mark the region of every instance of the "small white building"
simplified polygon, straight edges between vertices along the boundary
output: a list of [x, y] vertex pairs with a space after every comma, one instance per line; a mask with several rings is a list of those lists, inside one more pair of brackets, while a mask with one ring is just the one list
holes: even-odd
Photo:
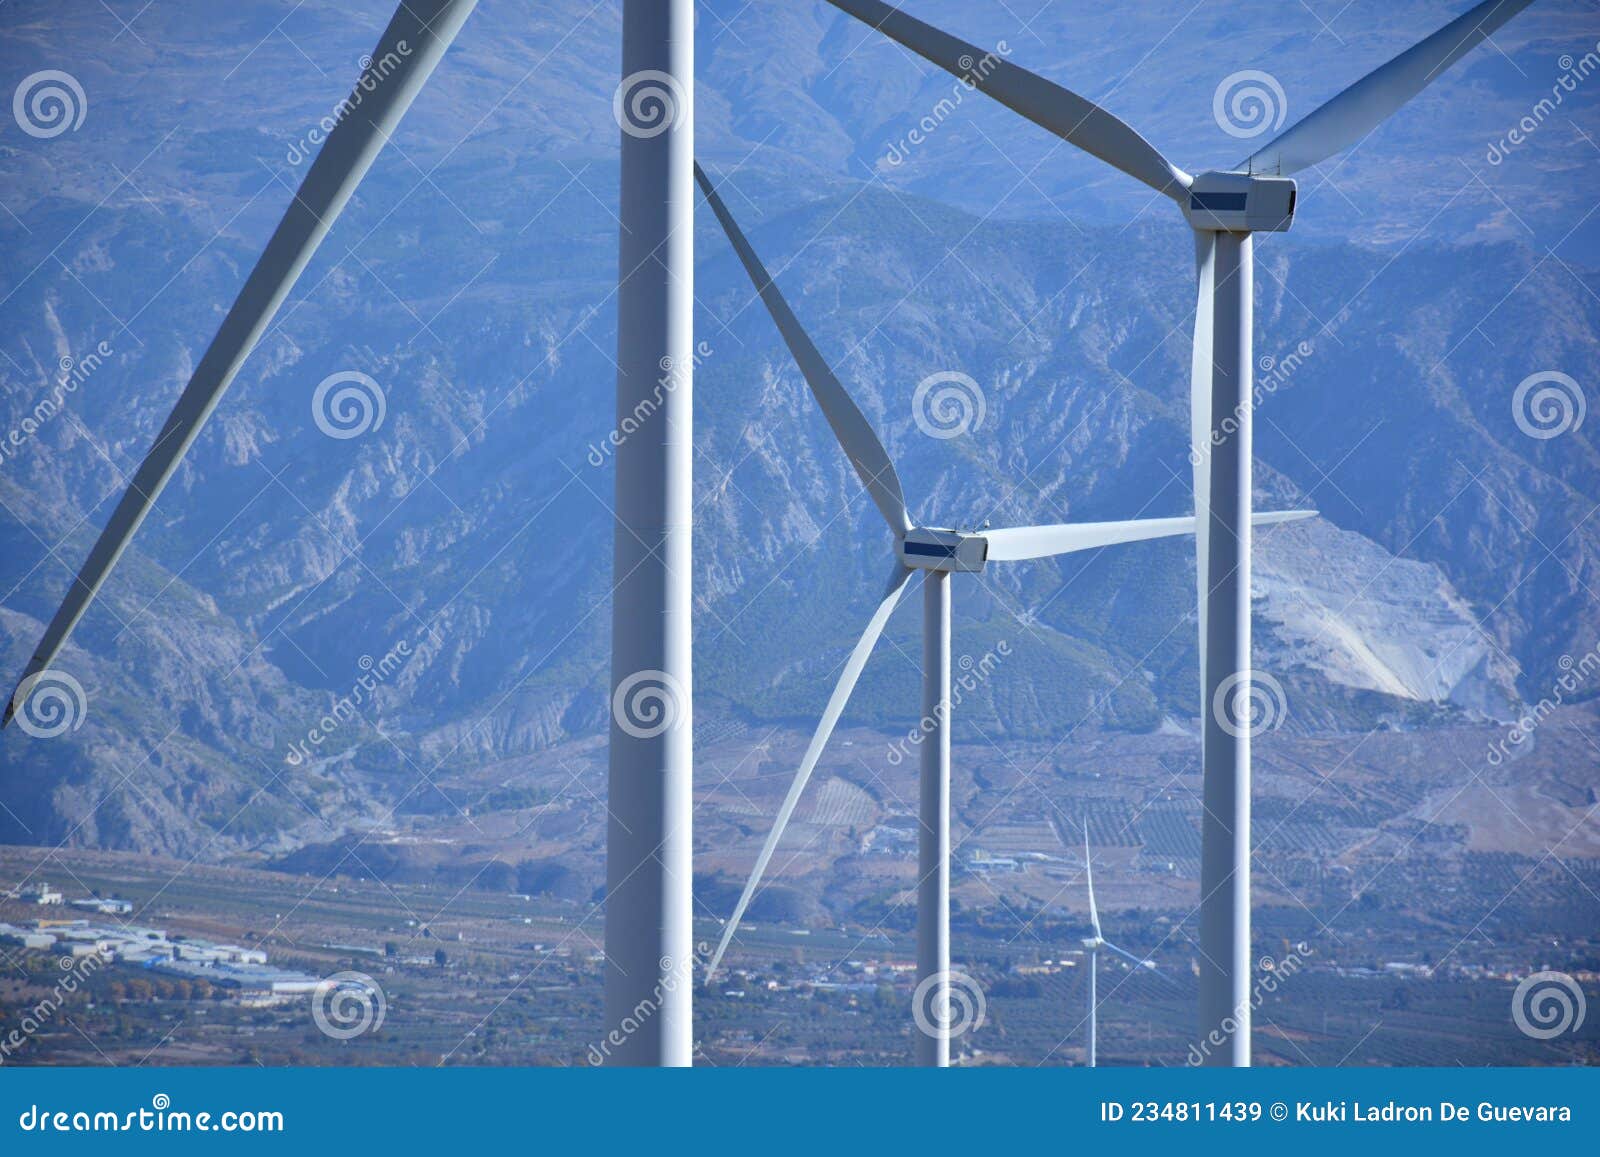
[[0, 943], [20, 945], [24, 950], [40, 951], [52, 948], [56, 942], [55, 936], [44, 932], [17, 927], [6, 923], [0, 923]]
[[265, 951], [258, 949], [252, 949], [234, 945], [215, 945], [211, 950], [218, 959], [233, 963], [260, 965], [266, 964], [267, 958]]
[[95, 912], [106, 915], [119, 915], [130, 914], [134, 908], [130, 901], [118, 899], [85, 898], [70, 901], [70, 905], [74, 907]]

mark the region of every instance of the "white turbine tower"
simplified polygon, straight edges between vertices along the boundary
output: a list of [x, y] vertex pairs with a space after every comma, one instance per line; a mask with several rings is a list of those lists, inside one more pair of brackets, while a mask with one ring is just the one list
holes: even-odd
[[477, 0], [407, 0], [398, 7], [349, 98], [338, 107], [343, 110], [245, 284], [42, 637], [6, 707], [2, 724], [8, 724], [27, 698], [37, 677], [50, 667], [232, 381], [373, 162], [475, 6]]
[[[616, 407], [618, 428], [639, 427], [617, 446], [613, 551], [612, 638], [605, 921], [606, 969], [604, 1012], [607, 1037], [621, 1036], [607, 1064], [687, 1067], [692, 1059], [692, 692], [691, 635], [693, 208], [694, 0], [624, 0], [621, 83], [615, 97], [621, 130]], [[631, 725], [633, 705], [653, 703], [661, 713], [645, 727]]]
[[1113, 113], [1055, 83], [966, 43], [877, 0], [828, 0], [836, 7], [875, 28], [1031, 121], [1176, 201], [1195, 233], [1198, 289], [1191, 383], [1191, 444], [1194, 478], [1204, 758], [1200, 941], [1200, 1034], [1222, 1033], [1229, 1045], [1208, 1055], [1208, 1064], [1243, 1066], [1250, 1064], [1250, 727], [1250, 593], [1253, 357], [1252, 348], [1253, 232], [1288, 230], [1295, 210], [1296, 185], [1289, 177], [1358, 142], [1532, 0], [1486, 0], [1346, 89], [1231, 170], [1187, 174]]
[[1098, 914], [1093, 884], [1091, 858], [1087, 821], [1084, 822], [1085, 870], [1092, 932], [1092, 936], [1081, 941], [1088, 954], [1087, 992], [1088, 996], [1088, 1030], [1087, 1063], [1090, 1068], [1097, 1065], [1097, 994], [1098, 952], [1104, 947], [1120, 955], [1139, 968], [1150, 968], [1154, 966], [1150, 960], [1138, 957], [1104, 938]]
[[[1120, 543], [1194, 533], [1194, 517], [1021, 527], [973, 532], [918, 525], [908, 514], [899, 477], [885, 447], [809, 338], [699, 165], [694, 172], [706, 197], [777, 326], [838, 441], [894, 536], [891, 573], [878, 605], [846, 663], [707, 970], [707, 981], [715, 973], [778, 845], [785, 828], [869, 656], [914, 570], [924, 571], [923, 719], [935, 721], [921, 742], [918, 916], [918, 980], [933, 1010], [949, 1009], [950, 732], [951, 572], [979, 573], [990, 563], [1046, 558]], [[949, 1063], [949, 1035], [924, 1032], [917, 1037], [918, 1064], [939, 1066]], [[1257, 515], [1260, 524], [1311, 517], [1311, 510]]]

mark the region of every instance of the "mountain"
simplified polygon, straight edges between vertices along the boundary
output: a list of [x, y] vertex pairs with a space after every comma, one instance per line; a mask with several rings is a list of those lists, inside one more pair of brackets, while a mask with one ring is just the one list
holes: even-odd
[[[226, 398], [60, 662], [87, 696], [80, 727], [56, 738], [0, 737], [0, 842], [85, 844], [203, 858], [286, 853], [446, 798], [441, 777], [549, 760], [605, 730], [616, 228], [616, 12], [484, 3]], [[1581, 49], [1572, 12], [1537, 10], [1422, 101], [1333, 172], [1307, 182], [1302, 228], [1259, 244], [1257, 504], [1318, 507], [1323, 518], [1261, 534], [1256, 592], [1259, 665], [1286, 688], [1289, 726], [1307, 731], [1510, 716], [1595, 643], [1600, 460], [1589, 425], [1543, 440], [1524, 433], [1511, 402], [1519, 382], [1546, 369], [1600, 382], [1600, 286], [1582, 187], [1598, 162], [1572, 131], [1595, 98], [1583, 90], [1498, 167], [1476, 164], [1484, 123], [1510, 123], [1554, 78], [1552, 55]], [[708, 5], [701, 11], [700, 151], [806, 325], [885, 438], [923, 520], [961, 526], [1188, 513], [1187, 377], [1192, 278], [1189, 236], [1132, 190], [979, 102], [962, 102], [902, 164], [879, 162], [949, 85], [820, 5]], [[67, 60], [90, 102], [82, 129], [43, 141], [6, 128], [0, 418], [0, 658], [18, 670], [302, 176], [305, 134], [342, 94], [387, 13], [248, 2], [219, 11], [153, 6], [111, 44], [105, 14], [18, 3], [0, 42], [7, 79]], [[881, 583], [887, 539], [709, 213], [697, 214], [696, 673], [701, 734], [742, 726], [809, 726]], [[957, 725], [999, 742], [1188, 726], [1197, 713], [1191, 551], [1178, 542], [1140, 545], [957, 580], [955, 650], [975, 660], [1006, 643], [1007, 661], [963, 702]], [[1240, 148], [1210, 120], [1210, 94], [1225, 72], [1275, 60], [1295, 108], [1309, 108], [1351, 76], [1438, 21], [1430, 5], [1385, 5], [1375, 19], [1285, 30], [1276, 5], [1191, 16], [1169, 40], [1155, 5], [1133, 5], [1102, 28], [1046, 7], [1011, 47], [1054, 75], [1108, 78], [1097, 91], [1165, 147]], [[915, 614], [902, 612], [852, 701], [849, 724], [903, 730], [918, 710]], [[967, 374], [983, 394], [983, 420], [956, 439], [926, 436], [912, 411], [916, 385], [939, 371]], [[353, 438], [329, 437], [313, 403], [320, 382], [358, 371], [383, 391], [383, 422]], [[930, 3], [917, 10], [976, 36], [969, 6]]]

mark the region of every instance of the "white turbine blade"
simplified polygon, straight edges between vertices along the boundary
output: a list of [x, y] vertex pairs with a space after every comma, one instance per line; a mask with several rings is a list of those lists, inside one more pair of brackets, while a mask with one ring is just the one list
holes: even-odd
[[1040, 76], [937, 29], [879, 0], [828, 0], [835, 7], [882, 32], [914, 52], [1059, 137], [1181, 203], [1192, 179], [1120, 118], [1083, 97]]
[[992, 561], [1015, 561], [1049, 557], [1122, 543], [1192, 533], [1195, 521], [1192, 517], [1169, 518], [1008, 528], [983, 532], [988, 544], [987, 560]]
[[1091, 921], [1095, 938], [1102, 939], [1101, 929], [1093, 886], [1091, 858], [1088, 828], [1085, 820], [1084, 827], [1085, 869]]
[[1141, 968], [1148, 968], [1155, 970], [1153, 961], [1139, 957], [1106, 940], [1103, 945]]
[[900, 480], [885, 447], [864, 415], [850, 397], [809, 338], [698, 163], [694, 169], [696, 179], [777, 326], [843, 450], [894, 534], [901, 535], [911, 529]]
[[[1042, 558], [1134, 541], [1193, 534], [1198, 523], [1193, 516], [1182, 517], [1011, 528], [984, 532], [988, 546], [987, 561], [1012, 561]], [[1316, 511], [1286, 511], [1254, 514], [1251, 522], [1257, 526], [1290, 521], [1313, 516]]]
[[[476, 4], [476, 0], [406, 0], [396, 11], [350, 97], [338, 107], [346, 111], [328, 137], [240, 293], [45, 632], [18, 687], [50, 665], [110, 573], [175, 470], [357, 186]], [[4, 722], [8, 724], [17, 706], [14, 697], [5, 709]]]
[[1195, 519], [1188, 517], [1051, 525], [998, 529], [983, 532], [988, 545], [987, 557], [988, 561], [1015, 561], [1042, 558], [1145, 539], [1192, 533]]
[[1209, 590], [1209, 477], [1210, 461], [1214, 274], [1216, 233], [1196, 229], [1197, 300], [1192, 352], [1190, 395], [1193, 498], [1196, 520], [1195, 535], [1197, 586], [1198, 647], [1201, 713], [1205, 710], [1205, 678], [1207, 654], [1207, 606]]
[[732, 915], [724, 926], [721, 939], [706, 971], [706, 982], [714, 975], [766, 870], [803, 791], [870, 655], [903, 592], [911, 571], [897, 563], [880, 603], [848, 659], [809, 744], [796, 775], [778, 811], [775, 820]]
[[1253, 512], [1251, 520], [1252, 526], [1256, 527], [1293, 522], [1317, 516], [1319, 512], [1315, 510], [1297, 510], [1266, 512]]
[[1532, 0], [1487, 0], [1372, 72], [1305, 117], [1238, 167], [1252, 172], [1288, 175], [1315, 164], [1359, 141], [1441, 75], [1448, 68], [1530, 4]]

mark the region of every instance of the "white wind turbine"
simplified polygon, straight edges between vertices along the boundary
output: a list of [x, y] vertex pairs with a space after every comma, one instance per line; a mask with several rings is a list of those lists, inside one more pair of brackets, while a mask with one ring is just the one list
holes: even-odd
[[[847, 661], [705, 974], [709, 982], [729, 945], [866, 662], [914, 570], [924, 572], [923, 719], [935, 722], [921, 742], [919, 872], [917, 928], [919, 990], [928, 992], [932, 1010], [949, 1008], [950, 731], [951, 572], [981, 573], [987, 563], [1046, 558], [1120, 543], [1194, 533], [1194, 517], [1021, 527], [973, 532], [917, 525], [907, 511], [900, 480], [884, 445], [810, 340], [702, 169], [696, 164], [695, 177], [771, 315], [834, 434], [894, 536], [891, 574], [877, 607]], [[918, 1064], [938, 1066], [948, 1064], [949, 1036], [924, 1032], [917, 1037]], [[1258, 525], [1311, 517], [1311, 510], [1256, 515]]]
[[[688, 1066], [692, 1055], [691, 995], [680, 974], [692, 958], [691, 801], [692, 709], [690, 556], [692, 319], [693, 0], [624, 0], [621, 17], [622, 81], [613, 100], [621, 134], [616, 415], [621, 423], [645, 405], [660, 406], [660, 418], [617, 448], [611, 676], [614, 702], [644, 677], [666, 689], [672, 726], [643, 730], [613, 724], [609, 741], [605, 1016], [614, 1031], [645, 1001], [659, 1008], [609, 1058], [614, 1064]], [[1, 728], [27, 703], [378, 154], [470, 15], [478, 0], [402, 0], [352, 91], [336, 108], [337, 119], [249, 277], [40, 640], [0, 720]], [[666, 400], [655, 397], [662, 364], [679, 366]]]
[[1253, 232], [1288, 230], [1295, 212], [1296, 186], [1289, 176], [1357, 143], [1532, 0], [1486, 0], [1338, 94], [1231, 170], [1187, 174], [1114, 114], [1055, 83], [966, 43], [877, 0], [827, 0], [1037, 124], [1176, 201], [1195, 234], [1198, 290], [1191, 374], [1191, 457], [1194, 473], [1204, 765], [1200, 940], [1200, 1033], [1222, 1032], [1230, 1044], [1209, 1055], [1209, 1064], [1250, 1064], [1250, 729], [1246, 721], [1251, 709], [1250, 616], [1253, 361]]
[[1088, 1032], [1087, 1063], [1089, 1068], [1097, 1065], [1097, 989], [1098, 955], [1101, 948], [1108, 948], [1139, 968], [1154, 968], [1153, 961], [1136, 956], [1104, 938], [1098, 914], [1093, 885], [1091, 858], [1087, 821], [1084, 822], [1085, 869], [1092, 934], [1081, 942], [1088, 954], [1087, 992], [1088, 996]]

